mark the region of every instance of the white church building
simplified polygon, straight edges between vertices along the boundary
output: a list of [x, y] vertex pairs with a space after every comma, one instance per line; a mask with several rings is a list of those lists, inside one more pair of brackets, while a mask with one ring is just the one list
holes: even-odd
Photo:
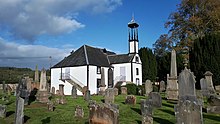
[[116, 54], [105, 49], [97, 48], [91, 46], [85, 45], [81, 46], [80, 48], [73, 52], [51, 68], [51, 88], [55, 86], [55, 90], [59, 90], [59, 85], [62, 84], [64, 85], [64, 95], [71, 95], [72, 85], [76, 86], [78, 90], [76, 94], [81, 95], [84, 87], [89, 89], [91, 94], [97, 94], [102, 86], [106, 88], [110, 87], [114, 87], [118, 82], [129, 82], [134, 83], [137, 85], [142, 85], [142, 64], [138, 52], [139, 47], [138, 46], [138, 29], [139, 25], [134, 20], [134, 18], [132, 18], [131, 22], [128, 23], [129, 34], [128, 38], [129, 46], [129, 53], [125, 54]]

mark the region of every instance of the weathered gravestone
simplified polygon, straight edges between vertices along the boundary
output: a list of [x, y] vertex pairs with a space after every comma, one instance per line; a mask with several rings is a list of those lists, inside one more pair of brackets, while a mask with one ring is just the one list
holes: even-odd
[[97, 104], [93, 102], [89, 104], [89, 124], [119, 124], [119, 110], [117, 106], [116, 105], [112, 105], [103, 103], [101, 104]]
[[160, 81], [160, 87], [159, 91], [162, 92], [164, 92], [166, 90], [166, 86], [164, 81]]
[[85, 92], [84, 99], [84, 100], [89, 101], [91, 98], [90, 90], [88, 90]]
[[204, 75], [205, 77], [208, 88], [209, 92], [212, 94], [216, 93], [215, 92], [212, 79], [212, 75], [213, 75], [210, 71], [206, 71]]
[[105, 92], [105, 103], [110, 104], [114, 103], [114, 89], [112, 88], [107, 88]]
[[35, 76], [34, 80], [35, 82], [39, 82], [39, 77], [38, 66], [36, 64], [35, 72]]
[[80, 117], [80, 118], [84, 117], [84, 112], [82, 107], [78, 105], [77, 105], [75, 109], [75, 117]]
[[121, 94], [123, 95], [127, 95], [127, 87], [121, 87]]
[[126, 95], [125, 104], [129, 104], [134, 105], [136, 104], [136, 97], [133, 95], [128, 95], [127, 97]]
[[21, 84], [19, 88], [19, 89], [16, 90], [20, 90], [20, 98], [21, 96], [24, 100], [24, 105], [28, 105], [30, 92], [28, 91], [27, 86], [28, 81], [26, 77], [25, 76], [22, 80], [21, 78], [21, 83], [20, 81]]
[[207, 103], [208, 101], [207, 112], [207, 113], [211, 113], [220, 114], [220, 97], [216, 95], [212, 95], [208, 98]]
[[206, 80], [203, 78], [201, 79], [200, 80], [200, 85], [202, 93], [202, 95], [207, 97], [211, 94], [208, 92], [208, 88]]
[[76, 86], [72, 86], [72, 92], [71, 93], [73, 98], [76, 99], [77, 97], [77, 91]]
[[59, 101], [60, 99], [59, 104], [65, 104], [66, 102], [64, 94], [64, 85], [63, 84], [59, 84]]
[[191, 71], [186, 68], [180, 73], [178, 80], [179, 84], [179, 99], [178, 104], [174, 106], [175, 114], [177, 120], [177, 124], [203, 124], [202, 108], [201, 103], [199, 103], [196, 96], [195, 87], [195, 77]]
[[46, 70], [43, 68], [41, 72], [40, 83], [39, 89], [36, 95], [36, 100], [42, 103], [47, 103], [49, 99], [48, 99], [50, 95], [49, 94], [47, 90], [47, 83], [46, 74]]
[[152, 106], [156, 108], [160, 108], [162, 105], [162, 99], [160, 95], [160, 93], [156, 92], [152, 92], [149, 94], [149, 98], [152, 102]]
[[50, 100], [47, 104], [48, 110], [50, 111], [54, 111], [54, 107], [55, 109], [53, 102], [51, 101]]
[[153, 87], [152, 84], [153, 84], [150, 80], [146, 80], [145, 83], [145, 93], [147, 97], [151, 91], [152, 92], [153, 91]]
[[142, 124], [153, 124], [153, 110], [152, 101], [151, 100], [147, 100], [141, 99], [141, 103], [140, 101], [141, 105], [141, 110], [142, 120]]
[[6, 116], [6, 110], [7, 106], [5, 105], [0, 104], [0, 116], [1, 118], [5, 118]]
[[114, 95], [117, 96], [118, 96], [118, 88], [114, 88]]
[[105, 81], [105, 72], [103, 67], [101, 70], [101, 80], [99, 88], [100, 87], [99, 95], [105, 95], [105, 86], [106, 88]]
[[176, 56], [176, 51], [173, 49], [171, 53], [171, 63], [170, 70], [170, 74], [171, 75], [167, 74], [167, 86], [166, 91], [167, 99], [170, 100], [178, 100], [178, 90], [177, 75], [177, 71]]
[[220, 85], [216, 85], [218, 86], [215, 86], [215, 90], [219, 95], [220, 93]]

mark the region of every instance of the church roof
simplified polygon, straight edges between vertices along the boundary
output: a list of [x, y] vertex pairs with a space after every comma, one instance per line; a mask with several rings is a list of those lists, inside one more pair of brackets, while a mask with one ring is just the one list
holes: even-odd
[[73, 52], [68, 56], [66, 57], [61, 61], [52, 67], [52, 68], [69, 67], [81, 66], [88, 65], [92, 65], [104, 67], [108, 67], [112, 64], [125, 63], [131, 62], [132, 58], [133, 58], [134, 54], [125, 54], [117, 55], [113, 52], [107, 51], [106, 49], [96, 48], [86, 45], [84, 45], [82, 46], [74, 52]]

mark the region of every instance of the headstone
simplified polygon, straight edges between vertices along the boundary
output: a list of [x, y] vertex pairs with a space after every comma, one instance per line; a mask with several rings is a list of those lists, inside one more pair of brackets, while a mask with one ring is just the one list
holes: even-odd
[[56, 90], [56, 95], [60, 95], [60, 94], [59, 90]]
[[0, 104], [0, 116], [1, 118], [5, 118], [6, 116], [6, 107], [8, 106]]
[[170, 71], [170, 75], [167, 75], [167, 86], [166, 91], [167, 99], [170, 100], [178, 100], [178, 90], [177, 75], [177, 71], [176, 56], [176, 51], [173, 49], [171, 53], [171, 62]]
[[177, 123], [175, 124], [203, 124], [202, 108], [201, 105], [199, 105], [195, 102], [187, 100], [183, 101], [182, 101], [177, 104], [174, 109], [175, 109], [175, 114], [177, 121]]
[[200, 85], [202, 92], [203, 96], [207, 96], [206, 97], [210, 96], [210, 92], [209, 94], [207, 83], [205, 79], [203, 78], [201, 79], [200, 80]]
[[127, 95], [127, 87], [121, 87], [121, 94], [123, 95]]
[[75, 109], [75, 117], [80, 117], [80, 118], [84, 117], [84, 112], [82, 107], [78, 105], [77, 105]]
[[142, 124], [153, 124], [153, 108], [152, 104], [150, 100], [144, 100], [142, 98], [140, 103], [141, 105], [141, 110], [142, 120]]
[[114, 88], [114, 95], [117, 96], [118, 96], [118, 88]]
[[179, 98], [180, 100], [184, 100], [197, 101], [196, 97], [195, 82], [196, 84], [195, 77], [193, 74], [189, 69], [185, 68], [180, 74], [178, 79], [179, 85]]
[[146, 80], [145, 83], [145, 93], [147, 97], [151, 91], [152, 92], [153, 91], [153, 87], [152, 84], [153, 84], [150, 80]]
[[72, 86], [72, 96], [75, 100], [77, 97], [77, 90], [75, 86]]
[[21, 79], [21, 80], [20, 84], [17, 90], [21, 91], [20, 92], [20, 98], [21, 96], [24, 100], [24, 105], [28, 105], [29, 97], [30, 93], [27, 88], [28, 78], [24, 77], [26, 78]]
[[15, 124], [23, 124], [24, 122], [24, 111], [23, 113], [24, 107], [24, 99], [19, 96], [18, 96], [16, 100], [16, 105], [15, 120]]
[[220, 114], [220, 97], [215, 95], [212, 95], [208, 98], [207, 103], [208, 101], [207, 109], [207, 113], [211, 113]]
[[54, 93], [55, 95], [55, 87], [52, 87], [52, 91], [51, 89], [53, 95]]
[[164, 92], [166, 90], [166, 86], [164, 81], [161, 81], [160, 83], [160, 87], [159, 91], [162, 92]]
[[2, 81], [2, 90], [3, 88], [2, 93], [2, 99], [4, 102], [6, 95], [6, 90], [5, 81]]
[[59, 95], [62, 95], [60, 96], [64, 95], [64, 85], [63, 84], [59, 84]]
[[36, 95], [36, 100], [42, 103], [47, 103], [49, 99], [48, 99], [50, 95], [47, 90], [47, 83], [46, 74], [46, 70], [43, 68], [41, 72], [40, 85], [39, 89]]
[[210, 71], [206, 71], [204, 75], [205, 76], [206, 84], [207, 82], [208, 91], [211, 93], [209, 94], [214, 94], [215, 92], [212, 79], [212, 75], [213, 75]]
[[34, 80], [35, 82], [39, 82], [39, 77], [38, 66], [36, 64], [35, 72], [35, 76]]
[[84, 96], [84, 100], [88, 101], [92, 98], [89, 97], [91, 97], [90, 92], [90, 90], [87, 90]]
[[157, 108], [161, 108], [162, 106], [162, 99], [160, 95], [160, 93], [156, 92], [151, 92], [149, 95], [149, 100], [150, 98], [152, 102], [152, 106]]
[[218, 93], [220, 93], [220, 85], [216, 85], [218, 86], [215, 86], [215, 91]]
[[112, 68], [109, 68], [108, 71], [108, 87], [111, 88], [114, 86], [113, 79], [113, 72]]
[[49, 112], [50, 111], [54, 111], [54, 105], [52, 101], [49, 101], [47, 104]]
[[66, 104], [66, 100], [64, 95], [62, 95], [61, 97], [60, 95], [59, 104]]
[[103, 103], [101, 104], [91, 103], [89, 106], [89, 124], [119, 124], [119, 110], [116, 106], [108, 104]]
[[110, 104], [114, 103], [114, 89], [112, 88], [107, 88], [105, 92], [105, 102], [106, 104]]
[[125, 104], [129, 104], [134, 105], [136, 104], [136, 97], [133, 95], [128, 95], [127, 97], [126, 95]]

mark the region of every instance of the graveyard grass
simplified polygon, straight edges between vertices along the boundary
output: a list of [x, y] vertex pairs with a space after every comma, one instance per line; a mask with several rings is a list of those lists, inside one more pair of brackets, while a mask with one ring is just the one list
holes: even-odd
[[[42, 104], [34, 101], [29, 105], [25, 106], [24, 113], [24, 120], [25, 124], [64, 124], [62, 123], [69, 124], [88, 124], [88, 118], [89, 114], [88, 103], [84, 101], [83, 97], [81, 96], [76, 99], [74, 99], [70, 96], [66, 96], [67, 104], [63, 105], [56, 105], [55, 111], [51, 112], [47, 110], [47, 106], [46, 104]], [[125, 104], [125, 95], [120, 95], [115, 97], [115, 103], [119, 105], [119, 115], [120, 113], [119, 120], [120, 124], [141, 124], [141, 119], [140, 100], [142, 99], [146, 99], [146, 97], [142, 96], [136, 96], [137, 100], [137, 104], [135, 105], [129, 105]], [[162, 108], [156, 109], [153, 110], [153, 116], [154, 124], [174, 124], [176, 119], [175, 120], [174, 111], [174, 103], [172, 102], [168, 102], [165, 98], [164, 93], [162, 93]], [[7, 109], [6, 118], [2, 119], [1, 117], [0, 120], [0, 124], [12, 124], [14, 123], [15, 109], [15, 100], [16, 100], [15, 96], [10, 96], [9, 101], [8, 103], [4, 103], [1, 99], [0, 104], [5, 104], [7, 105]], [[216, 124], [220, 123], [220, 114], [208, 114], [204, 112], [203, 111], [203, 116], [204, 124]], [[85, 117], [81, 118], [74, 117], [74, 113], [76, 105], [79, 105], [83, 107], [84, 111], [84, 116]], [[96, 100], [96, 101], [101, 103], [104, 99], [104, 97], [102, 96], [91, 96], [92, 100]]]

